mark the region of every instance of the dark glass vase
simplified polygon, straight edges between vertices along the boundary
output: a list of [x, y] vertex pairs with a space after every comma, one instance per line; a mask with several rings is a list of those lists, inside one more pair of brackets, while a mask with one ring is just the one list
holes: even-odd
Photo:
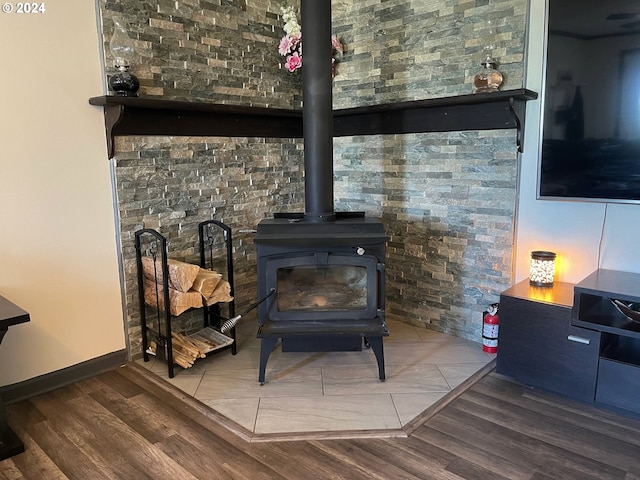
[[128, 67], [124, 68], [119, 66], [119, 72], [109, 77], [109, 87], [116, 95], [129, 96], [138, 96], [137, 92], [140, 85], [138, 78], [130, 72]]

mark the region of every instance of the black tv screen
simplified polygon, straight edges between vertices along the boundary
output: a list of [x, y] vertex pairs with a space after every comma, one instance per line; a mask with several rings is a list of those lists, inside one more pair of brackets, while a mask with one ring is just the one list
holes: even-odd
[[542, 140], [539, 177], [539, 198], [621, 202], [640, 202], [640, 0], [548, 0], [548, 30]]

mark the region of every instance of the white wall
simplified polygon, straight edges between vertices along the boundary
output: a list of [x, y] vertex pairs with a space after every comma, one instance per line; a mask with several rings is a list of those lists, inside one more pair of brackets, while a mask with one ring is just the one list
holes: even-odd
[[[539, 131], [542, 101], [538, 99], [527, 103], [525, 151], [521, 159], [521, 168], [515, 256], [515, 282], [528, 278], [530, 250], [552, 250], [558, 253], [557, 281], [577, 282], [599, 267], [640, 273], [640, 253], [636, 244], [640, 236], [640, 205], [545, 201], [536, 200], [537, 166], [540, 140]], [[531, 0], [531, 16], [526, 88], [542, 93], [543, 73], [545, 1]]]
[[0, 13], [0, 47], [2, 62], [0, 83], [0, 294], [27, 310], [32, 322], [10, 327], [0, 348], [0, 385], [12, 384], [125, 348], [124, 334], [109, 167], [106, 150], [102, 109], [88, 105], [88, 97], [102, 95], [103, 88], [94, 2], [84, 1], [45, 2], [46, 13], [25, 15]]

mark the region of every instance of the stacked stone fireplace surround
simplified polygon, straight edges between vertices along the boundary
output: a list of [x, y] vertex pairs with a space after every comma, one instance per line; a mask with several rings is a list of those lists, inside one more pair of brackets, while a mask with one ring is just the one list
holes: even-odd
[[[481, 316], [487, 305], [498, 301], [499, 293], [510, 285], [518, 164], [513, 130], [342, 137], [334, 139], [335, 211], [364, 211], [368, 216], [382, 218], [390, 238], [387, 248], [386, 275], [387, 317], [480, 342]], [[133, 234], [139, 228], [155, 228], [168, 238], [171, 257], [197, 263], [197, 223], [214, 217], [233, 227], [237, 309], [241, 311], [256, 299], [255, 249], [252, 231], [261, 220], [281, 211], [304, 211], [303, 141], [299, 139], [208, 137], [144, 137], [116, 137], [113, 165], [121, 241], [130, 350], [134, 359], [141, 355]], [[348, 46], [334, 81], [334, 109], [469, 93], [480, 56], [479, 30], [488, 16], [502, 23], [498, 53], [506, 79], [505, 88], [519, 88], [522, 81], [526, 0], [458, 1], [393, 0], [377, 2], [333, 1], [333, 30]], [[301, 80], [278, 66], [283, 62], [276, 49], [282, 33], [279, 1], [178, 2], [161, 2], [153, 9], [137, 0], [101, 2], [107, 63], [112, 14], [118, 11], [135, 30], [141, 50], [148, 50], [137, 69], [143, 95], [158, 95], [169, 100], [186, 100], [287, 108], [301, 108]], [[199, 328], [201, 313], [182, 316], [180, 330]], [[250, 313], [243, 321], [257, 321]]]

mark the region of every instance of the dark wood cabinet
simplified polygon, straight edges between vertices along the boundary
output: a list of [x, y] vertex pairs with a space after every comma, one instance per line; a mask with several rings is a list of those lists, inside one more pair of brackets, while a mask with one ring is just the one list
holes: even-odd
[[501, 293], [499, 313], [500, 327], [496, 371], [522, 383], [608, 408], [640, 415], [640, 322], [630, 319], [615, 307], [613, 300], [640, 304], [640, 274], [599, 269], [576, 285], [558, 282], [551, 287], [532, 287], [526, 280]]
[[580, 282], [575, 287], [572, 321], [573, 325], [588, 328], [602, 332], [601, 350], [598, 368], [598, 377], [595, 400], [599, 404], [640, 413], [640, 322], [633, 320], [625, 315], [613, 305], [614, 300], [630, 303], [640, 303], [640, 274], [603, 269], [599, 269]]
[[558, 393], [581, 400], [593, 402], [595, 397], [601, 337], [601, 332], [571, 325], [574, 290], [574, 284], [557, 282], [551, 287], [533, 287], [526, 279], [501, 294], [499, 311], [500, 327], [496, 371], [527, 385]]

